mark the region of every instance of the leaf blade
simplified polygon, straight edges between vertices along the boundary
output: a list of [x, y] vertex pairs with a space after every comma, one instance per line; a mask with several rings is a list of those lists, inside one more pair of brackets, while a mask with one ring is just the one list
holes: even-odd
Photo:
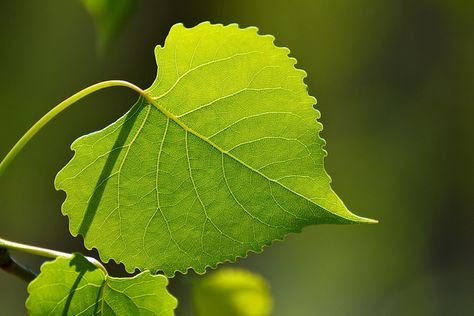
[[306, 73], [294, 67], [296, 60], [288, 57], [289, 50], [274, 46], [273, 37], [257, 35], [257, 28], [240, 29], [237, 25], [224, 26], [205, 23], [189, 29], [179, 24], [172, 28], [163, 48], [159, 46], [155, 52], [159, 69], [157, 79], [147, 91], [155, 100], [153, 106], [140, 99], [130, 112], [106, 129], [80, 139], [71, 146], [76, 155], [55, 179], [56, 188], [68, 193], [62, 212], [70, 218], [70, 229], [73, 235], [82, 234], [87, 248], [97, 247], [102, 259], [123, 262], [129, 271], [139, 268], [164, 271], [170, 277], [175, 271], [186, 272], [190, 267], [199, 273], [222, 262], [246, 256], [249, 251], [259, 252], [265, 246], [310, 224], [370, 222], [349, 212], [330, 186], [330, 179], [323, 167], [325, 142], [318, 135], [323, 126], [316, 120], [320, 114], [311, 107], [315, 102], [303, 81]]
[[40, 275], [28, 285], [29, 296], [25, 305], [30, 315], [109, 315], [111, 310], [117, 315], [127, 315], [131, 312], [135, 315], [174, 315], [174, 310], [177, 305], [176, 299], [169, 294], [166, 289], [168, 282], [163, 275], [151, 275], [148, 271], [129, 278], [115, 278], [109, 276], [89, 262], [86, 258], [79, 254], [75, 254], [71, 259], [63, 258], [58, 258], [53, 261], [43, 264]]

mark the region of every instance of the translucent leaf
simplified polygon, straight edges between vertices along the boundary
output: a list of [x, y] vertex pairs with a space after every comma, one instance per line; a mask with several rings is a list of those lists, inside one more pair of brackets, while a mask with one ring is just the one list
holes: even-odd
[[80, 254], [75, 254], [72, 259], [60, 258], [42, 265], [40, 275], [28, 285], [29, 298], [26, 303], [29, 315], [159, 315], [163, 316], [174, 315], [174, 310], [177, 305], [177, 300], [167, 292], [166, 287], [169, 281], [162, 275], [152, 275], [148, 272], [144, 272], [134, 277], [128, 278], [116, 278], [108, 276]]
[[193, 305], [198, 316], [219, 316], [223, 315], [230, 316], [266, 316], [270, 315], [272, 308], [272, 300], [268, 284], [260, 275], [241, 269], [222, 269], [193, 282]]
[[313, 108], [316, 99], [308, 95], [304, 82], [305, 72], [294, 67], [296, 60], [288, 57], [289, 49], [275, 47], [273, 36], [259, 36], [256, 28], [241, 29], [235, 24], [226, 26], [203, 23], [190, 29], [180, 24], [173, 26], [163, 47], [158, 46], [155, 51], [159, 74], [147, 92], [155, 101], [150, 105], [142, 97], [131, 110], [116, 122], [102, 130], [76, 140], [72, 146], [75, 156], [56, 178], [56, 188], [68, 193], [62, 209], [69, 218], [71, 234], [82, 234], [87, 248], [97, 248], [103, 261], [113, 260], [124, 263], [129, 272], [138, 269], [162, 270], [168, 277], [191, 268], [200, 273], [225, 261], [233, 261], [251, 251], [260, 252], [264, 246], [310, 224], [373, 222], [350, 213], [330, 187], [330, 179], [323, 167], [325, 142], [318, 135], [323, 126], [316, 120], [320, 113]]

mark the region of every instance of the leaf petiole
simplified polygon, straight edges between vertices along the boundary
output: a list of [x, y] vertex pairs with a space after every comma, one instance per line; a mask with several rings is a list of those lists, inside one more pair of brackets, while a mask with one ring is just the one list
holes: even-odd
[[100, 82], [90, 86], [76, 93], [60, 103], [47, 113], [30, 128], [12, 148], [1, 162], [0, 165], [0, 177], [11, 162], [16, 156], [33, 137], [49, 122], [59, 114], [73, 104], [88, 95], [105, 88], [119, 86], [130, 88], [145, 98], [150, 104], [154, 103], [151, 97], [147, 94], [142, 89], [135, 85], [126, 81], [120, 80], [110, 80], [108, 81]]
[[[31, 139], [48, 123], [59, 114], [73, 104], [88, 95], [105, 88], [119, 86], [130, 88], [141, 95], [150, 103], [154, 103], [151, 97], [145, 93], [142, 89], [135, 85], [126, 81], [118, 80], [110, 80], [108, 81], [100, 82], [90, 86], [76, 93], [60, 103], [48, 112], [29, 129], [12, 148], [0, 163], [0, 176], [3, 174], [11, 162]], [[36, 275], [12, 259], [9, 254], [8, 250], [14, 250], [35, 255], [51, 258], [72, 258], [73, 254], [32, 246], [10, 241], [0, 238], [0, 253], [3, 264], [0, 267], [6, 271], [16, 275], [25, 280], [30, 281]], [[86, 257], [90, 262], [100, 269], [107, 275], [107, 271], [103, 265], [97, 260], [90, 257]]]
[[[10, 241], [0, 238], [0, 249], [4, 249], [13, 250], [21, 252], [54, 259], [59, 257], [68, 259], [73, 258], [74, 254], [62, 252], [45, 248], [38, 247], [19, 243]], [[108, 275], [107, 271], [103, 265], [99, 261], [94, 258], [90, 257], [86, 257], [88, 261], [95, 265], [95, 266], [103, 271], [107, 275]]]

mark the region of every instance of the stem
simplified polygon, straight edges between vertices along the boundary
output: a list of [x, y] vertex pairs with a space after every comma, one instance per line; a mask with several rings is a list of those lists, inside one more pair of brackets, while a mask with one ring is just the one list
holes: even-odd
[[[5, 249], [14, 250], [39, 256], [50, 258], [58, 258], [58, 257], [70, 259], [74, 256], [74, 254], [57, 251], [49, 249], [32, 246], [10, 241], [0, 238], [0, 250]], [[90, 257], [86, 257], [88, 260], [90, 262], [100, 269], [107, 275], [107, 271], [103, 265], [99, 261], [94, 258]]]
[[[12, 161], [24, 147], [42, 128], [60, 113], [72, 105], [86, 96], [92, 93], [108, 87], [120, 86], [129, 88], [137, 92], [151, 104], [154, 103], [153, 99], [140, 88], [133, 84], [126, 81], [118, 80], [109, 80], [92, 85], [76, 93], [60, 103], [48, 112], [29, 129], [12, 148], [0, 163], [0, 177], [4, 172]], [[10, 241], [0, 238], [0, 268], [10, 273], [15, 275], [28, 282], [35, 278], [36, 274], [27, 268], [15, 261], [9, 254], [9, 250], [14, 250], [35, 255], [51, 258], [56, 258], [60, 257], [69, 259], [73, 257], [73, 254], [27, 245]], [[107, 271], [103, 265], [97, 260], [86, 256], [87, 260], [103, 271], [107, 275]]]
[[78, 92], [60, 103], [47, 113], [29, 129], [15, 145], [0, 163], [0, 176], [1, 176], [10, 163], [29, 141], [49, 122], [60, 113], [79, 100], [92, 93], [105, 88], [117, 86], [121, 86], [129, 88], [137, 92], [147, 100], [151, 105], [153, 102], [152, 98], [142, 90], [142, 89], [135, 85], [126, 81], [118, 80], [111, 80], [94, 84]]
[[28, 283], [32, 281], [37, 275], [37, 274], [28, 268], [22, 265], [12, 258], [8, 250], [4, 248], [0, 248], [0, 269], [1, 269], [20, 278]]

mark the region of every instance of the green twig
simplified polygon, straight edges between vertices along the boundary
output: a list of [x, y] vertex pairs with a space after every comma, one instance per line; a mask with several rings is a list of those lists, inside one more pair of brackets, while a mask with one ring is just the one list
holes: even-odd
[[[6, 169], [12, 161], [30, 140], [48, 123], [59, 114], [79, 100], [92, 93], [108, 87], [120, 86], [129, 88], [137, 92], [151, 104], [154, 103], [153, 99], [139, 87], [131, 83], [120, 80], [109, 80], [92, 85], [78, 92], [60, 103], [47, 113], [28, 130], [12, 148], [0, 163], [0, 176], [4, 173]], [[15, 261], [10, 255], [9, 250], [14, 250], [35, 255], [51, 258], [63, 257], [64, 258], [73, 258], [73, 254], [13, 242], [0, 238], [0, 269], [15, 275], [28, 282], [35, 278], [36, 274], [27, 268]], [[107, 274], [105, 267], [97, 260], [93, 258], [86, 257], [90, 262]]]
[[[81, 99], [90, 94], [105, 88], [118, 86], [127, 87], [137, 92], [151, 104], [154, 103], [153, 99], [139, 87], [131, 83], [120, 80], [109, 80], [92, 85], [78, 92], [60, 103], [47, 113], [28, 130], [12, 148], [0, 163], [0, 177], [4, 172], [12, 161], [24, 147], [42, 128], [60, 113]], [[10, 241], [0, 238], [0, 269], [15, 275], [28, 282], [35, 278], [36, 274], [27, 268], [15, 261], [10, 255], [9, 250], [14, 250], [35, 255], [51, 258], [63, 257], [68, 259], [73, 257], [73, 254], [27, 245]], [[105, 267], [97, 260], [93, 258], [86, 257], [90, 262], [107, 274]]]

